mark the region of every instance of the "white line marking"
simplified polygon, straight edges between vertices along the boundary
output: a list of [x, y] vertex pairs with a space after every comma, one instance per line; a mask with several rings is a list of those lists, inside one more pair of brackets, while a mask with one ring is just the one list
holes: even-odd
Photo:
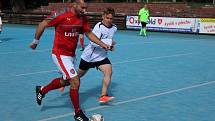
[[[180, 53], [182, 54], [177, 54], [164, 56], [154, 57], [149, 58], [145, 58], [134, 60], [126, 60], [126, 61], [111, 63], [115, 65], [116, 64], [120, 64], [127, 63], [136, 62], [149, 60], [153, 60], [166, 58], [175, 57], [183, 56], [193, 54], [191, 53]], [[47, 71], [43, 71], [28, 73], [26, 73], [13, 75], [10, 77], [16, 76], [14, 77], [23, 76], [32, 75], [36, 74], [47, 73], [56, 72], [59, 70], [45, 70]]]
[[154, 57], [149, 58], [145, 58], [134, 60], [129, 60], [118, 62], [112, 63], [115, 64], [119, 64], [124, 63], [135, 62], [148, 60], [152, 60], [166, 58], [175, 57], [179, 56], [190, 55], [194, 53], [180, 53], [182, 54], [177, 54], [164, 56]]
[[[129, 103], [140, 101], [144, 101], [143, 100], [152, 98], [161, 96], [173, 93], [178, 93], [176, 92], [184, 91], [190, 89], [196, 88], [208, 85], [213, 84], [215, 83], [215, 81], [210, 81], [208, 82], [202, 83], [194, 85], [189, 86], [182, 88], [171, 90], [159, 93], [158, 93], [151, 95], [140, 97], [124, 101], [117, 102], [112, 104], [113, 107], [114, 106], [116, 106], [124, 104]], [[52, 117], [39, 120], [37, 121], [46, 121], [53, 120], [57, 119], [62, 118], [73, 115], [73, 113], [66, 113], [68, 114], [64, 114]], [[85, 110], [87, 112], [89, 112], [97, 110], [106, 108], [111, 107], [111, 106], [95, 106], [97, 107], [93, 107]]]
[[47, 71], [42, 71], [29, 73], [19, 74], [15, 75], [16, 77], [21, 76], [34, 75], [35, 74], [46, 73], [57, 72], [59, 70], [51, 70]]

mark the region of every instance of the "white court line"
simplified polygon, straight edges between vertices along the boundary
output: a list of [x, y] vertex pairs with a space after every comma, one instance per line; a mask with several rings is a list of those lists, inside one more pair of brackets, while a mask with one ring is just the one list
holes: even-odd
[[[211, 81], [207, 82], [198, 84], [185, 87], [177, 89], [167, 91], [154, 94], [146, 96], [136, 98], [128, 100], [117, 102], [112, 104], [113, 107], [114, 106], [123, 105], [121, 104], [131, 103], [139, 101], [141, 101], [152, 98], [161, 96], [165, 95], [179, 92], [191, 89], [200, 87], [208, 85], [213, 84], [215, 83], [215, 81]], [[38, 120], [39, 121], [44, 121], [55, 120], [57, 119], [66, 117], [71, 116], [74, 114], [72, 113], [66, 113], [68, 114], [64, 114], [56, 116], [55, 116], [48, 118], [46, 118]], [[84, 111], [89, 112], [97, 110], [107, 108], [112, 106], [110, 106], [98, 106], [90, 108], [89, 108]]]
[[[181, 56], [190, 55], [194, 53], [181, 53], [177, 54], [164, 56], [154, 57], [149, 58], [145, 58], [133, 60], [128, 60], [119, 62], [111, 63], [115, 65], [116, 64], [120, 64], [127, 63], [136, 62], [150, 60], [163, 59], [164, 58], [177, 57]], [[29, 73], [25, 73], [13, 75], [10, 77], [16, 76], [14, 77], [22, 76], [35, 75], [33, 74], [47, 73], [56, 72], [59, 70], [49, 70], [45, 71], [42, 71]]]
[[165, 58], [176, 57], [181, 56], [194, 54], [192, 53], [182, 53], [178, 54], [164, 56], [154, 57], [149, 58], [145, 58], [133, 60], [129, 60], [118, 62], [113, 63], [113, 64], [117, 64], [126, 63], [135, 62], [149, 60], [153, 60]]
[[40, 71], [38, 72], [26, 73], [14, 75], [17, 77], [22, 76], [32, 75], [36, 74], [45, 73], [57, 72], [59, 70], [50, 70], [48, 71]]

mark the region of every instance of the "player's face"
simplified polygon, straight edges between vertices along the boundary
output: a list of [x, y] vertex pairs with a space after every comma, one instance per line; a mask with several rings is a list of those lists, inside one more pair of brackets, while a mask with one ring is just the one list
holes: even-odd
[[113, 19], [113, 15], [111, 14], [104, 14], [102, 18], [103, 18], [103, 22], [106, 26], [110, 27], [112, 25]]
[[77, 14], [80, 16], [84, 15], [86, 11], [87, 7], [86, 3], [84, 2], [80, 2], [82, 3], [78, 3], [75, 9]]
[[147, 5], [145, 3], [144, 8], [147, 8]]

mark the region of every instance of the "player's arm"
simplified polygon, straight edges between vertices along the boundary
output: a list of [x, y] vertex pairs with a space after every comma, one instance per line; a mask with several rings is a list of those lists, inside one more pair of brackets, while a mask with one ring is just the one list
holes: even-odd
[[90, 40], [91, 41], [97, 44], [103, 48], [107, 50], [111, 50], [111, 46], [106, 44], [99, 39], [99, 38], [90, 30], [86, 32], [86, 35]]
[[31, 43], [30, 46], [31, 49], [36, 49], [37, 46], [39, 42], [39, 40], [43, 33], [45, 29], [48, 25], [48, 20], [46, 19], [41, 22], [39, 24], [36, 30], [34, 39]]

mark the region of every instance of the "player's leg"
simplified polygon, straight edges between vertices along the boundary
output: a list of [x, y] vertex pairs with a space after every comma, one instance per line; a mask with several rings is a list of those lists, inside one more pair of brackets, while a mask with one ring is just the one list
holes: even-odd
[[81, 60], [79, 66], [79, 68], [77, 72], [79, 77], [80, 78], [86, 74], [89, 69], [94, 67], [96, 66], [93, 66], [91, 62], [88, 62], [82, 59]]
[[66, 56], [57, 56], [58, 64], [60, 68], [58, 69], [62, 70], [64, 79], [67, 79], [70, 84], [70, 88], [69, 95], [74, 108], [75, 114], [74, 118], [76, 119], [74, 120], [81, 121], [88, 121], [88, 119], [82, 111], [81, 112], [79, 101], [79, 92], [80, 80], [78, 76], [78, 74], [75, 69], [75, 59], [74, 57]]
[[80, 83], [80, 79], [78, 75], [75, 76], [70, 79], [69, 78], [70, 85], [70, 89], [69, 94], [70, 92], [70, 98], [74, 108], [75, 113], [74, 118], [75, 120], [80, 121], [87, 121], [89, 120], [86, 116], [82, 111], [80, 107], [79, 100], [79, 91]]
[[107, 95], [108, 86], [109, 86], [111, 80], [112, 72], [112, 68], [111, 64], [103, 64], [105, 65], [100, 65], [99, 68], [99, 70], [103, 72], [104, 77], [103, 78], [103, 82], [102, 87], [101, 96], [106, 95]]
[[143, 28], [142, 24], [140, 30], [139, 35], [142, 36], [143, 34]]
[[99, 98], [99, 102], [101, 103], [105, 103], [113, 100], [115, 98], [112, 96], [108, 96], [108, 93], [107, 93], [109, 86], [111, 82], [112, 72], [112, 66], [108, 58], [104, 59], [102, 62], [101, 60], [101, 65], [98, 66], [98, 68], [101, 72], [102, 70], [103, 76], [104, 74], [103, 80], [101, 93], [101, 97]]
[[60, 77], [61, 78], [56, 78], [52, 80], [49, 84], [43, 87], [41, 86], [36, 86], [36, 97], [38, 105], [41, 105], [42, 100], [45, 95], [46, 94], [50, 91], [56, 89], [66, 86], [70, 85], [69, 84], [68, 81], [64, 80]]
[[73, 64], [74, 59], [72, 57], [68, 56], [64, 56], [52, 54], [52, 58], [54, 62], [63, 75], [63, 78], [61, 77], [53, 79], [49, 84], [43, 87], [41, 86], [36, 86], [36, 98], [38, 105], [41, 105], [42, 100], [45, 95], [46, 94], [50, 91], [53, 90], [70, 85], [69, 81], [67, 80], [72, 76], [78, 73], [75, 73], [74, 68], [74, 64]]
[[82, 70], [80, 67], [77, 72], [80, 79], [82, 77], [87, 73], [88, 70]]
[[147, 23], [146, 22], [142, 22], [142, 26], [143, 30], [142, 31], [145, 37], [147, 35], [146, 32], [146, 25]]

